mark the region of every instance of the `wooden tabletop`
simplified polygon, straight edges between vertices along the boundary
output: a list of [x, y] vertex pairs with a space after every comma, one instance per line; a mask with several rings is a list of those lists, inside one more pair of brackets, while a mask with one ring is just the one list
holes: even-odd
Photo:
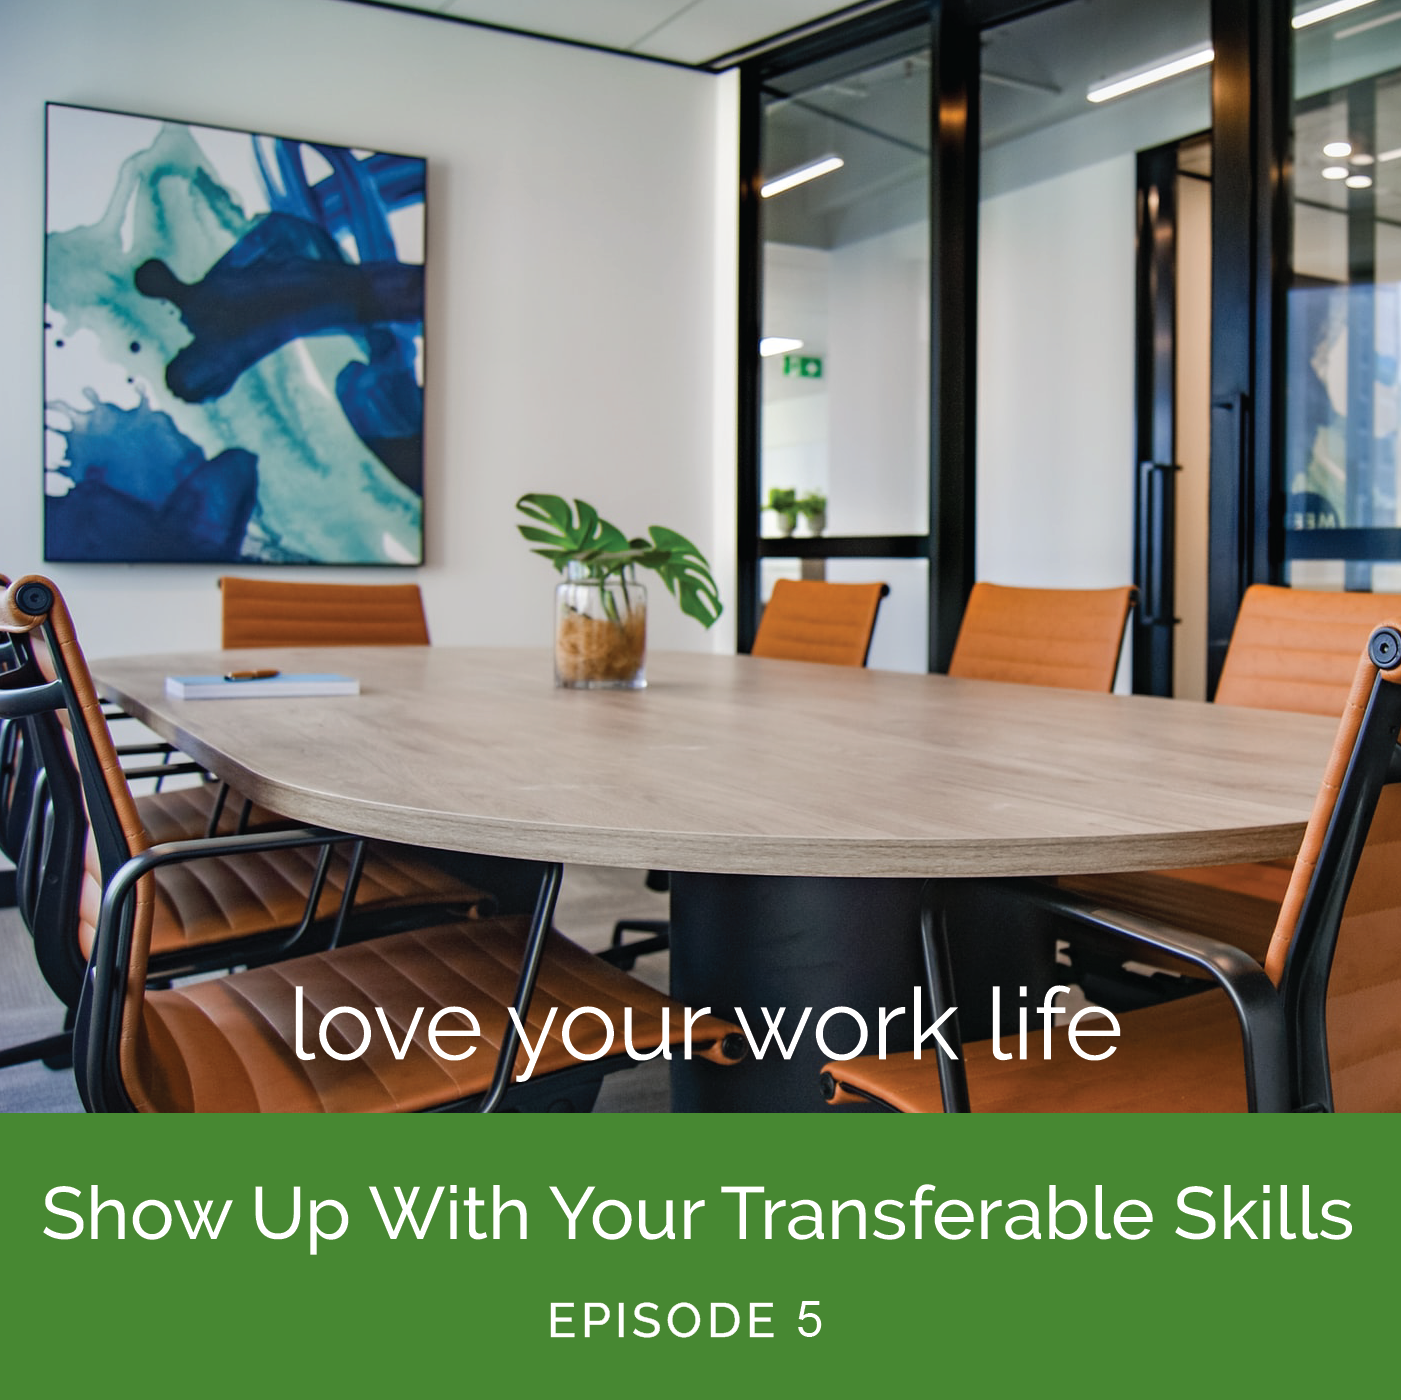
[[[1139, 697], [1122, 697], [737, 657], [673, 653], [648, 657], [649, 688], [639, 692], [557, 691], [546, 651], [398, 647], [191, 653], [102, 660], [92, 666], [104, 693], [259, 802], [303, 821], [376, 837], [481, 853], [629, 867], [727, 873], [860, 876], [1023, 875], [1122, 870], [1259, 859], [1292, 854], [1311, 808], [1336, 726], [1326, 719]], [[163, 694], [167, 674], [205, 674], [252, 666], [355, 674], [363, 688], [355, 697], [176, 701]]]

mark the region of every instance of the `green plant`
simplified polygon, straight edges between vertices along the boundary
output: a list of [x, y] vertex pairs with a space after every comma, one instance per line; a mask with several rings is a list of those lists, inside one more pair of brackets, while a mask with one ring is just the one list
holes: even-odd
[[774, 487], [770, 489], [765, 509], [781, 514], [795, 514], [797, 510], [798, 500], [796, 489]]
[[823, 492], [813, 491], [797, 499], [794, 504], [793, 508], [798, 514], [810, 517], [825, 514], [828, 498]]
[[572, 507], [567, 500], [551, 494], [529, 493], [521, 496], [515, 505], [533, 523], [517, 525], [521, 535], [537, 547], [532, 551], [550, 560], [557, 571], [564, 572], [571, 563], [579, 565], [589, 577], [603, 580], [615, 575], [624, 579], [630, 567], [649, 568], [659, 575], [669, 592], [676, 598], [683, 612], [709, 627], [721, 616], [722, 604], [706, 558], [685, 536], [660, 526], [649, 526], [649, 538], [628, 538], [589, 503], [576, 499]]

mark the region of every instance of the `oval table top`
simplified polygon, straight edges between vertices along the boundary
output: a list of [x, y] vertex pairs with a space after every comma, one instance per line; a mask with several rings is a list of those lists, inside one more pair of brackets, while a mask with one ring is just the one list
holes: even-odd
[[[1337, 725], [1330, 719], [1202, 704], [707, 654], [654, 653], [644, 692], [554, 689], [549, 653], [531, 649], [363, 647], [181, 653], [93, 662], [102, 692], [260, 803], [303, 821], [374, 837], [491, 855], [712, 873], [884, 877], [1035, 875], [1155, 868], [1264, 859], [1293, 854], [1311, 808]], [[359, 696], [180, 701], [164, 695], [164, 677], [260, 666], [355, 675], [363, 688]]]

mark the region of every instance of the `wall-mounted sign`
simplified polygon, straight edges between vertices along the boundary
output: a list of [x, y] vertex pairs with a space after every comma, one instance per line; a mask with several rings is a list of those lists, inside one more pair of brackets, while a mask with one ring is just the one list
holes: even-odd
[[787, 376], [817, 379], [822, 377], [823, 369], [821, 356], [785, 355], [783, 363], [783, 374]]

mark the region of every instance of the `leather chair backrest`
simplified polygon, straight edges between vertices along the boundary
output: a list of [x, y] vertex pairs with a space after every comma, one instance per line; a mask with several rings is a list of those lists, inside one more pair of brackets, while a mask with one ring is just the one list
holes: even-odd
[[[90, 838], [96, 844], [104, 886], [128, 858], [149, 849], [150, 843], [125, 776], [100, 701], [63, 598], [51, 581], [35, 575], [19, 579], [0, 598], [0, 631], [26, 633], [42, 624], [45, 646], [35, 646], [35, 658], [47, 678], [61, 674], [66, 695], [65, 719], [82, 779], [82, 799], [86, 805]], [[120, 1031], [120, 1070], [127, 1083], [138, 1084], [142, 1081], [144, 1038], [142, 1011], [150, 942], [153, 881], [148, 873], [137, 882]], [[53, 600], [46, 613], [27, 613], [25, 598], [39, 592]]]
[[1106, 692], [1112, 689], [1133, 594], [1131, 586], [1091, 590], [1010, 587], [981, 582], [974, 585], [960, 628], [948, 674], [957, 677]]
[[764, 610], [751, 652], [753, 656], [858, 667], [865, 666], [880, 604], [889, 589], [884, 583], [834, 583], [825, 581], [780, 579], [776, 582], [770, 600]]
[[[1401, 722], [1401, 664], [1384, 671], [1366, 654], [1354, 673], [1334, 748], [1295, 864], [1268, 953], [1266, 971], [1286, 992], [1286, 1003], [1302, 1003], [1302, 1041], [1295, 1047], [1308, 1080], [1310, 983], [1319, 994], [1313, 1014], [1318, 1030], [1319, 1065], [1301, 1093], [1303, 1103], [1327, 1098], [1330, 1083], [1332, 1106], [1343, 1111], [1401, 1111], [1401, 780], [1401, 757], [1396, 750], [1397, 725]], [[1326, 1052], [1322, 1034], [1326, 1020]]]
[[219, 580], [222, 593], [222, 646], [226, 648], [339, 645], [428, 645], [430, 638], [418, 584], [373, 585], [309, 583], [225, 576]]
[[1401, 615], [1401, 596], [1375, 593], [1323, 592], [1255, 584], [1245, 591], [1214, 699], [1219, 704], [1321, 714], [1337, 718], [1343, 711], [1355, 673], [1356, 659], [1375, 626], [1390, 617]]
[[[24, 721], [18, 718], [0, 719], [0, 851], [15, 867], [21, 863], [21, 851], [29, 821], [36, 774], [33, 745], [26, 737]], [[0, 687], [26, 684], [25, 670], [17, 663], [0, 671]]]

